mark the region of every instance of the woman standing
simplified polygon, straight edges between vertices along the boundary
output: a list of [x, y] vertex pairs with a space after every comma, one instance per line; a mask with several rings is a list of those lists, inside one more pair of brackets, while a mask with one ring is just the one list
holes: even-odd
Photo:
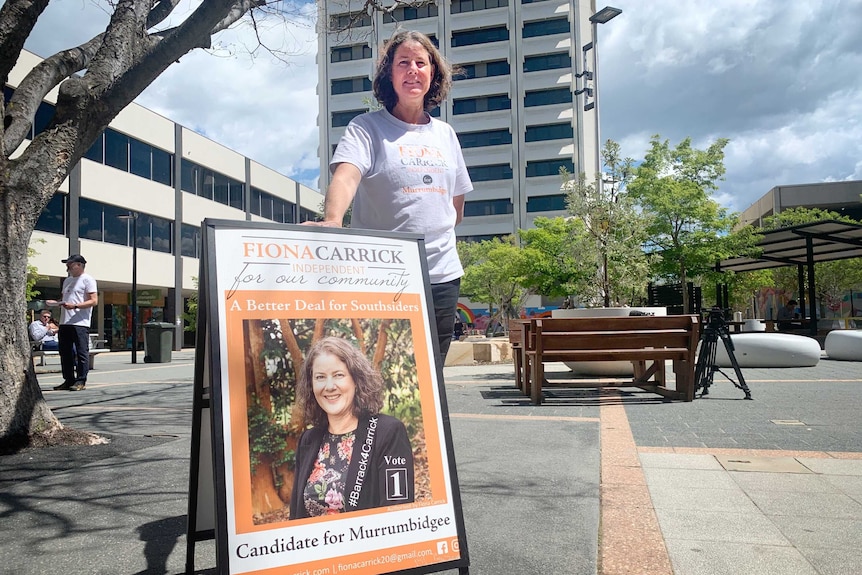
[[307, 422], [314, 426], [301, 434], [296, 451], [296, 468], [290, 504], [290, 520], [414, 502], [414, 468], [412, 450], [405, 426], [398, 419], [378, 413], [383, 405], [384, 384], [380, 374], [353, 344], [339, 337], [327, 337], [312, 345], [303, 364], [297, 387], [297, 400]]
[[450, 344], [463, 270], [456, 249], [455, 227], [463, 217], [464, 195], [473, 189], [455, 131], [446, 123], [431, 117], [428, 112], [439, 105], [451, 87], [451, 68], [427, 36], [417, 31], [398, 31], [388, 42], [378, 64], [373, 83], [374, 94], [385, 108], [358, 116], [351, 121], [341, 139], [330, 163], [332, 178], [326, 194], [324, 220], [316, 225], [339, 227], [348, 208], [353, 201], [351, 228], [424, 233], [440, 354], [439, 360], [442, 367]]

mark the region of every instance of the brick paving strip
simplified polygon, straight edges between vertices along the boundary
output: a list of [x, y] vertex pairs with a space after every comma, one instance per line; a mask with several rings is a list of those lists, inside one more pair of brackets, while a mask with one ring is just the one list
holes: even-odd
[[601, 398], [610, 400], [600, 406], [601, 454], [599, 560], [598, 575], [617, 575], [639, 573], [647, 573], [651, 575], [672, 575], [673, 571], [669, 557], [652, 503], [624, 406], [615, 402], [619, 402], [619, 395], [610, 393]]

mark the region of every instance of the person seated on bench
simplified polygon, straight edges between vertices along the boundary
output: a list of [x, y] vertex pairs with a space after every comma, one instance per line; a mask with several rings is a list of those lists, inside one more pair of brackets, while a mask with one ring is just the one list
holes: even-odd
[[57, 335], [59, 327], [53, 319], [50, 311], [46, 309], [42, 309], [39, 313], [39, 318], [31, 323], [28, 330], [31, 340], [40, 343], [39, 349], [46, 351], [58, 351], [59, 347]]
[[802, 323], [798, 321], [791, 321], [799, 319], [799, 315], [796, 311], [797, 301], [792, 299], [787, 302], [787, 304], [778, 311], [777, 320], [777, 326], [780, 331], [788, 331], [803, 329]]

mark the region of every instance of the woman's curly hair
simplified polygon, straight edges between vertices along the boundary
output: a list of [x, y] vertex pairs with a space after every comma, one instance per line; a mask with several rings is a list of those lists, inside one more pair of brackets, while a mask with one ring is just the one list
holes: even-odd
[[417, 42], [428, 52], [433, 70], [429, 91], [424, 96], [424, 111], [431, 111], [443, 101], [451, 88], [453, 68], [445, 59], [427, 36], [420, 31], [396, 31], [381, 50], [381, 54], [373, 81], [373, 91], [375, 98], [391, 112], [398, 102], [398, 97], [392, 83], [392, 61], [396, 51], [401, 44], [410, 41]]
[[351, 342], [339, 337], [326, 337], [313, 344], [307, 354], [299, 374], [297, 390], [297, 400], [304, 417], [304, 421], [315, 426], [326, 426], [328, 422], [327, 415], [317, 403], [313, 390], [313, 374], [314, 362], [320, 355], [329, 354], [339, 358], [346, 366], [356, 387], [354, 397], [353, 414], [358, 417], [363, 413], [374, 414], [379, 413], [383, 406], [384, 386], [382, 376], [373, 366], [367, 357], [362, 354]]

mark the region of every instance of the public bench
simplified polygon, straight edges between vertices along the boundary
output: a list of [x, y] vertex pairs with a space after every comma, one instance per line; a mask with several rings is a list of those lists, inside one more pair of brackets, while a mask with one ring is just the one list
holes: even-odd
[[[95, 357], [101, 353], [110, 352], [111, 350], [104, 347], [106, 340], [97, 339], [90, 337], [89, 360], [89, 369], [95, 369], [94, 365]], [[45, 357], [59, 357], [59, 351], [55, 350], [42, 350], [40, 342], [31, 342], [31, 352], [33, 359], [39, 358], [39, 366], [45, 366]]]
[[[673, 316], [633, 316], [536, 319], [527, 324], [522, 324], [522, 390], [530, 396], [533, 404], [538, 405], [542, 403], [542, 386], [545, 382], [544, 363], [549, 362], [631, 361], [633, 365], [633, 379], [630, 385], [670, 398], [691, 401], [694, 397], [694, 375], [696, 360], [696, 351], [700, 333], [700, 317], [693, 315]], [[666, 384], [665, 361], [671, 361], [675, 375], [675, 389], [669, 389]]]

